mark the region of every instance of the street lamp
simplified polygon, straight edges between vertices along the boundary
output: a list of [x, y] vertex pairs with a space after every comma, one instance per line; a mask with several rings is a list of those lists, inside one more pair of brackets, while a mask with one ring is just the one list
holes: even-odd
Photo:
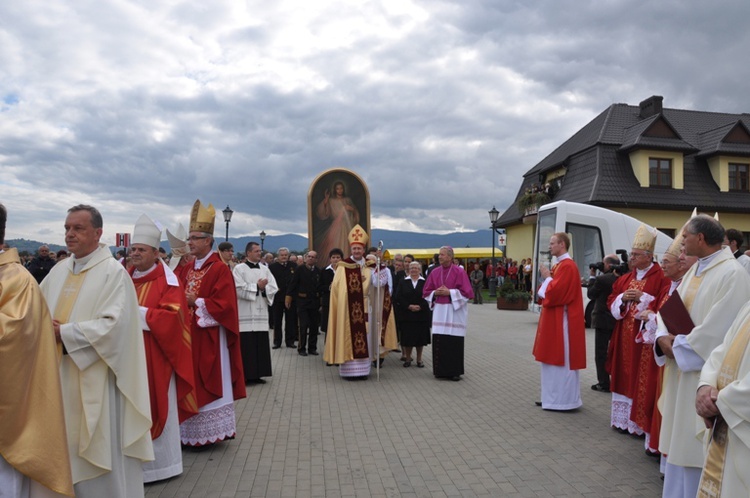
[[497, 232], [496, 223], [499, 216], [499, 213], [493, 204], [493, 208], [488, 212], [490, 217], [492, 234], [492, 256], [491, 265], [492, 265], [489, 282], [488, 281], [489, 289], [489, 297], [496, 297], [496, 288], [497, 282], [495, 274], [496, 269], [495, 248], [495, 236]]
[[221, 212], [223, 212], [224, 220], [226, 224], [226, 232], [225, 241], [229, 242], [228, 241], [229, 235], [229, 224], [231, 220], [233, 214], [233, 210], [227, 204], [227, 207]]
[[263, 231], [260, 232], [261, 248], [261, 252], [263, 252], [264, 246], [264, 241], [266, 237], [266, 233]]

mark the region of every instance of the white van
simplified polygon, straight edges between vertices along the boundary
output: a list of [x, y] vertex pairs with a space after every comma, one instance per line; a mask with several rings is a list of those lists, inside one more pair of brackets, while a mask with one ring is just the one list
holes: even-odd
[[[589, 264], [601, 262], [606, 254], [618, 254], [623, 262], [629, 253], [637, 230], [642, 222], [624, 214], [592, 205], [563, 201], [557, 201], [539, 207], [536, 232], [533, 281], [538, 283], [533, 287], [537, 290], [541, 283], [538, 273], [540, 265], [550, 266], [555, 263], [549, 252], [549, 239], [554, 233], [564, 232], [570, 235], [571, 241], [570, 254], [578, 266], [582, 284], [587, 284], [589, 275]], [[659, 231], [654, 255], [657, 259], [666, 251], [673, 239]], [[582, 288], [584, 303], [588, 302], [585, 288]], [[534, 310], [539, 312], [539, 306], [534, 304]]]

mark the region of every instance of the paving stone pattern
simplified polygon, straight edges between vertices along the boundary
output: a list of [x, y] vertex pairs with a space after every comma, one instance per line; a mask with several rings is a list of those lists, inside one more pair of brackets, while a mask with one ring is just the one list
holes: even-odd
[[339, 377], [336, 367], [327, 367], [320, 356], [300, 357], [294, 348], [272, 350], [274, 375], [264, 385], [248, 385], [249, 397], [236, 403], [238, 438], [201, 450], [183, 449], [184, 473], [176, 478], [146, 486], [146, 497], [471, 497], [475, 496], [542, 497], [657, 497], [662, 487], [657, 460], [644, 455], [643, 439], [620, 434], [609, 427], [610, 395], [589, 390], [596, 380], [593, 357], [593, 330], [587, 330], [588, 367], [581, 376], [584, 407], [569, 413], [543, 411], [533, 403], [539, 399], [539, 367], [531, 355], [538, 315], [532, 312], [496, 310], [494, 304], [470, 305], [464, 376], [460, 383], [433, 378], [430, 347], [425, 348], [425, 368], [403, 368], [397, 353], [389, 355], [377, 381], [374, 372], [368, 381], [346, 381]]

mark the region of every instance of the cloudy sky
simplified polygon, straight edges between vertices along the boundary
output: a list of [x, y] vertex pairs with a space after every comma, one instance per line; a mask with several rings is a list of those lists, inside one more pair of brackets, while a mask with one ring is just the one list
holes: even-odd
[[654, 94], [664, 96], [665, 107], [727, 112], [750, 112], [747, 20], [750, 6], [747, 0], [717, 2], [594, 0], [511, 1], [507, 0], [280, 0], [270, 1], [90, 0], [0, 2], [0, 201], [10, 210], [7, 237], [62, 243], [65, 209], [82, 201], [99, 207], [105, 217], [105, 242], [113, 243], [116, 231], [128, 231], [143, 211], [170, 227], [187, 220], [195, 198], [235, 210], [230, 235], [307, 233], [306, 196], [313, 178], [331, 167], [347, 167], [362, 177], [370, 188], [373, 227], [429, 232], [473, 230], [489, 227], [487, 211], [494, 205], [502, 212], [514, 199], [522, 174], [612, 103], [634, 104]]

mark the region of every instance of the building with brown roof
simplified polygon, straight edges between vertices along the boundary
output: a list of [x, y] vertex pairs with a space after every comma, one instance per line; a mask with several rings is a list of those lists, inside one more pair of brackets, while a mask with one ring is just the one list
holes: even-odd
[[526, 173], [516, 199], [498, 219], [497, 226], [506, 229], [508, 244], [506, 253], [511, 257], [520, 258], [532, 254], [532, 249], [536, 209], [547, 202], [561, 200], [591, 204], [624, 213], [660, 229], [671, 236], [681, 227], [695, 207], [699, 212], [718, 213], [725, 228], [737, 228], [744, 232], [746, 243], [750, 234], [750, 158], [750, 113], [734, 114], [662, 108], [663, 96], [652, 96], [638, 105], [614, 104], [605, 110]]

